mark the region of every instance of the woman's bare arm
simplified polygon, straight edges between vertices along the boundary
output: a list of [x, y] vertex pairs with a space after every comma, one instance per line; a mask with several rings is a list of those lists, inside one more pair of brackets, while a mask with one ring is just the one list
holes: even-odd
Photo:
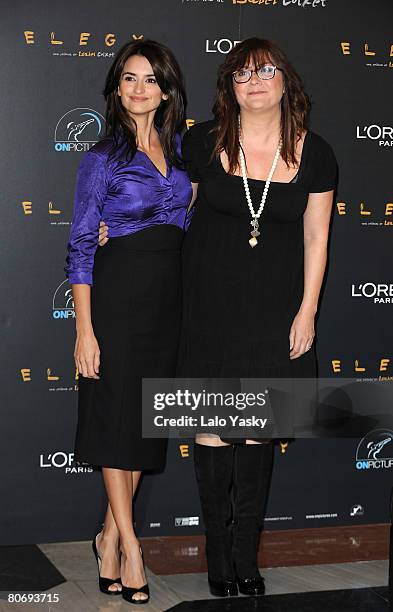
[[74, 356], [77, 369], [82, 376], [92, 378], [98, 379], [100, 360], [100, 353], [98, 343], [95, 337], [91, 319], [91, 289], [90, 285], [84, 284], [72, 284], [72, 290], [73, 294], [76, 318], [76, 331], [77, 335], [76, 339]]
[[199, 183], [193, 183], [193, 182], [191, 183], [192, 189], [192, 198], [189, 205], [188, 210], [189, 211], [190, 211], [194, 203], [197, 198], [198, 188]]
[[314, 327], [314, 319], [317, 311], [320, 292], [326, 267], [328, 236], [334, 191], [309, 194], [308, 204], [303, 217], [304, 233], [304, 291], [301, 306], [293, 322], [290, 333], [290, 358], [293, 359], [301, 356], [310, 348], [315, 334]]

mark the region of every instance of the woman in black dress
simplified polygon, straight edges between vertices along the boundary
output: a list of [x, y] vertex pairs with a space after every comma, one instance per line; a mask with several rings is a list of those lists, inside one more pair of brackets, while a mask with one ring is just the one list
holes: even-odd
[[[149, 597], [139, 544], [133, 529], [132, 501], [142, 470], [164, 468], [167, 440], [142, 438], [141, 397], [141, 380], [143, 376], [174, 377], [181, 317], [181, 283], [180, 250], [192, 187], [181, 162], [179, 131], [184, 127], [185, 96], [181, 72], [173, 55], [166, 47], [152, 41], [139, 41], [126, 44], [119, 52], [108, 74], [104, 93], [107, 103], [107, 137], [98, 143], [84, 156], [79, 169], [66, 271], [72, 287], [75, 304], [77, 333], [75, 359], [79, 373], [78, 422], [75, 449], [75, 460], [101, 467], [109, 502], [103, 527], [93, 540], [93, 548], [99, 567], [99, 584], [101, 591], [112, 595], [121, 593], [126, 601], [136, 604], [146, 603]], [[99, 223], [102, 218], [108, 224], [110, 244], [96, 253]]]
[[[312, 378], [316, 376], [316, 357], [313, 344], [315, 317], [326, 264], [328, 234], [337, 170], [334, 152], [325, 140], [306, 128], [310, 104], [299, 77], [283, 52], [271, 41], [253, 38], [242, 42], [229, 53], [219, 71], [214, 120], [195, 125], [183, 137], [183, 155], [193, 187], [194, 217], [183, 243], [183, 322], [177, 372], [180, 377], [243, 378]], [[274, 445], [256, 440], [222, 440], [217, 435], [197, 435], [194, 451], [195, 467], [206, 531], [206, 548], [210, 588], [213, 595], [264, 594], [264, 582], [257, 568], [257, 551], [269, 486]], [[106, 242], [104, 226], [101, 231], [102, 245]]]
[[[178, 375], [200, 377], [268, 377], [283, 378], [316, 376], [316, 358], [313, 346], [315, 317], [326, 263], [328, 234], [337, 169], [334, 153], [325, 140], [307, 128], [309, 101], [299, 77], [282, 51], [270, 41], [253, 38], [242, 42], [229, 53], [219, 71], [214, 120], [192, 126], [183, 139], [183, 155], [193, 187], [195, 204], [194, 217], [183, 245], [183, 275], [184, 309]], [[198, 435], [194, 451], [195, 466], [206, 530], [206, 546], [210, 588], [214, 595], [264, 594], [264, 584], [257, 567], [257, 550], [269, 485], [272, 462], [272, 443], [261, 443], [256, 440], [240, 440], [230, 444], [213, 435]]]

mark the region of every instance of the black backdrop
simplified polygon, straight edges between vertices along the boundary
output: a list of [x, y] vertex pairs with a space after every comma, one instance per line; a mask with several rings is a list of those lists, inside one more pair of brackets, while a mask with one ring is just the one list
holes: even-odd
[[[123, 1], [81, 0], [76, 4], [45, 0], [39, 3], [17, 0], [1, 19], [2, 125], [1, 180], [2, 190], [2, 289], [1, 310], [2, 336], [1, 495], [0, 513], [1, 543], [25, 543], [83, 539], [89, 537], [105, 506], [100, 474], [87, 470], [78, 474], [72, 464], [72, 450], [76, 413], [76, 384], [73, 357], [74, 328], [72, 302], [63, 269], [72, 210], [75, 173], [83, 153], [99, 135], [105, 105], [101, 93], [106, 72], [118, 47], [131, 37], [149, 37], [167, 44], [176, 54], [186, 75], [189, 124], [210, 118], [217, 66], [234, 43], [252, 35], [272, 38], [283, 47], [302, 76], [313, 101], [312, 127], [333, 145], [340, 167], [340, 181], [331, 237], [329, 267], [318, 324], [318, 353], [321, 376], [371, 378], [385, 377], [387, 386], [392, 378], [392, 234], [393, 228], [391, 82], [393, 71], [392, 4], [390, 0], [164, 0]], [[275, 529], [387, 522], [392, 468], [357, 470], [355, 459], [359, 439], [300, 440], [288, 446], [278, 444], [266, 527]], [[202, 529], [192, 466], [192, 449], [187, 440], [171, 443], [166, 473], [145, 477], [137, 502], [136, 515], [139, 535], [198, 534]], [[68, 141], [67, 124], [93, 120], [78, 137], [78, 147]], [[385, 457], [393, 457], [393, 444], [385, 446]]]

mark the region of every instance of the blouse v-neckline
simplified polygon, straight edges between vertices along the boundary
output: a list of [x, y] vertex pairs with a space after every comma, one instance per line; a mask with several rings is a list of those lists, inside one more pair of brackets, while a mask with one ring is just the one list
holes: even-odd
[[[150, 163], [155, 169], [158, 173], [163, 179], [168, 180], [169, 178], [170, 172], [170, 168], [168, 164], [168, 163], [163, 151], [164, 162], [165, 160], [166, 171], [165, 175], [164, 175], [148, 154], [144, 151], [140, 149], [137, 148], [137, 151], [141, 153], [148, 159]], [[160, 138], [161, 134], [161, 130], [162, 131], [160, 127], [156, 125], [154, 125], [155, 128]]]
[[167, 180], [169, 179], [170, 169], [164, 154], [164, 158], [166, 167], [166, 174], [164, 175], [158, 167], [146, 152], [140, 149], [137, 149], [137, 151], [145, 156], [150, 163], [151, 165], [157, 172], [161, 177]]

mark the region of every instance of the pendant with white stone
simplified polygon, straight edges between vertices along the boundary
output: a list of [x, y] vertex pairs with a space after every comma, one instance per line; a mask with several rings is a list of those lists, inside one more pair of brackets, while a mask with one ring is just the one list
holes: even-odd
[[259, 226], [258, 219], [254, 218], [251, 222], [250, 224], [252, 225], [253, 229], [251, 232], [251, 238], [249, 239], [249, 243], [252, 248], [254, 248], [258, 243], [257, 237], [261, 234], [258, 230]]

